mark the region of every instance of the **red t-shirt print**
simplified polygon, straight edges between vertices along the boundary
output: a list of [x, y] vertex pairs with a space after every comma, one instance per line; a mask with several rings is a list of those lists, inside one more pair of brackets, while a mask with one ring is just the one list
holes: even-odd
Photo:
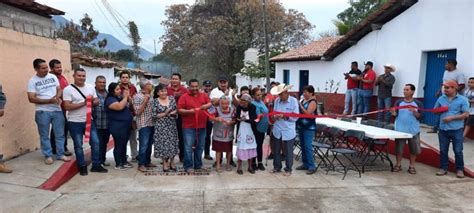
[[[211, 102], [209, 96], [204, 93], [199, 92], [197, 96], [193, 96], [188, 92], [181, 96], [178, 102], [177, 108], [180, 109], [185, 109], [187, 110], [195, 108], [199, 108], [203, 105], [204, 105]], [[182, 127], [185, 128], [206, 128], [207, 120], [207, 116], [204, 112], [200, 111], [195, 112], [198, 113], [198, 118], [196, 122], [195, 115], [193, 114], [181, 115], [182, 119]]]

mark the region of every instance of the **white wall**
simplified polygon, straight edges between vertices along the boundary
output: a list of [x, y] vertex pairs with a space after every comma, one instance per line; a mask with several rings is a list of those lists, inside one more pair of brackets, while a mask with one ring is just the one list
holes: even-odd
[[384, 25], [382, 29], [368, 34], [356, 44], [339, 55], [332, 61], [328, 62], [320, 61], [288, 62], [276, 62], [276, 81], [283, 82], [283, 69], [290, 69], [290, 83], [299, 89], [299, 70], [309, 70], [309, 82], [316, 88], [324, 89], [326, 80], [331, 79], [342, 82], [338, 93], [344, 93], [346, 89], [346, 82], [342, 73], [348, 72], [352, 61], [359, 61], [359, 69], [363, 70], [363, 61], [374, 61], [374, 68], [377, 74], [383, 74], [383, 64], [388, 63], [394, 64], [398, 70], [394, 73], [396, 80], [393, 91], [393, 96], [403, 96], [402, 88], [405, 83], [412, 83], [418, 87], [416, 97], [423, 97], [424, 92], [426, 59], [425, 53], [429, 51], [452, 49], [457, 49], [458, 69], [463, 71], [466, 77], [474, 76], [473, 33], [474, 23], [474, 0], [420, 0], [403, 13]]
[[82, 67], [85, 71], [86, 69], [86, 83], [93, 85], [95, 85], [95, 80], [97, 76], [102, 75], [106, 78], [107, 85], [111, 83], [112, 82], [118, 82], [118, 77], [115, 77], [114, 74], [114, 68], [110, 68], [90, 67], [81, 65], [81, 69]]
[[[248, 76], [242, 75], [240, 73], [236, 73], [238, 74], [235, 74], [236, 80], [236, 84], [238, 87], [239, 88], [243, 86], [247, 86], [252, 85], [252, 87], [257, 87], [255, 86], [259, 85], [264, 88], [266, 87], [266, 78], [249, 78]], [[271, 78], [270, 81], [271, 81], [275, 80]]]

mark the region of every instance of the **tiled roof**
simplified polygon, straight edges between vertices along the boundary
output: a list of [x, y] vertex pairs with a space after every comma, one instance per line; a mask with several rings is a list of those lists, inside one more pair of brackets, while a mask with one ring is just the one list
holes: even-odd
[[49, 6], [38, 3], [33, 0], [0, 0], [0, 3], [3, 3], [31, 13], [33, 13], [44, 17], [51, 18], [52, 15], [63, 15], [66, 13], [62, 11]]
[[319, 60], [330, 46], [339, 40], [342, 36], [336, 36], [334, 37], [327, 37], [314, 41], [309, 44], [293, 50], [284, 53], [271, 58], [270, 61], [274, 62], [291, 61], [314, 60]]
[[377, 10], [370, 15], [362, 21], [335, 43], [324, 53], [324, 58], [327, 60], [331, 60], [344, 51], [357, 43], [361, 39], [366, 35], [375, 30], [381, 29], [384, 24], [390, 21], [418, 2], [418, 0], [389, 0]]
[[74, 64], [79, 64], [90, 67], [91, 67], [111, 68], [117, 66], [117, 62], [111, 61], [107, 59], [99, 58], [95, 58], [90, 56], [84, 55], [81, 53], [72, 53], [71, 56], [71, 62]]
[[331, 60], [341, 53], [355, 44], [366, 35], [375, 30], [379, 29], [386, 23], [393, 19], [418, 2], [418, 0], [389, 0], [376, 11], [362, 21], [351, 30], [343, 36], [325, 38], [318, 40], [306, 45], [271, 58], [270, 61], [276, 62], [291, 61], [320, 60], [324, 57], [324, 60]]

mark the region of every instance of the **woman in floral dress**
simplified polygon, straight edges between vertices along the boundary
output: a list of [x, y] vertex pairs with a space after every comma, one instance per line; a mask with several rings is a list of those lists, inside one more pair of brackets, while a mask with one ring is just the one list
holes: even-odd
[[160, 84], [155, 88], [154, 95], [155, 100], [153, 108], [154, 124], [155, 129], [154, 136], [154, 158], [163, 158], [163, 171], [167, 172], [170, 170], [176, 171], [176, 167], [174, 163], [174, 157], [179, 153], [178, 142], [179, 142], [176, 124], [177, 110], [176, 103], [173, 97], [167, 95], [167, 90], [165, 85]]

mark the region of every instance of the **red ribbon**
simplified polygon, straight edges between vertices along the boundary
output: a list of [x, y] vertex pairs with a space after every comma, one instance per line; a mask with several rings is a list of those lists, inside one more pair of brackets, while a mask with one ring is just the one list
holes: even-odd
[[448, 106], [444, 106], [436, 108], [430, 109], [420, 108], [415, 106], [409, 105], [405, 105], [407, 106], [402, 106], [394, 107], [387, 109], [383, 109], [369, 112], [360, 114], [350, 115], [343, 115], [339, 114], [331, 115], [325, 115], [303, 114], [293, 113], [279, 112], [275, 111], [265, 114], [261, 114], [257, 115], [257, 119], [255, 119], [256, 123], [260, 121], [262, 117], [267, 116], [282, 115], [286, 117], [308, 118], [327, 118], [348, 117], [354, 117], [367, 115], [386, 111], [394, 110], [407, 109], [412, 108], [427, 112], [440, 113], [447, 111], [448, 111]]
[[88, 96], [86, 99], [86, 119], [85, 134], [84, 143], [88, 143], [90, 140], [90, 136], [92, 120], [92, 96]]

